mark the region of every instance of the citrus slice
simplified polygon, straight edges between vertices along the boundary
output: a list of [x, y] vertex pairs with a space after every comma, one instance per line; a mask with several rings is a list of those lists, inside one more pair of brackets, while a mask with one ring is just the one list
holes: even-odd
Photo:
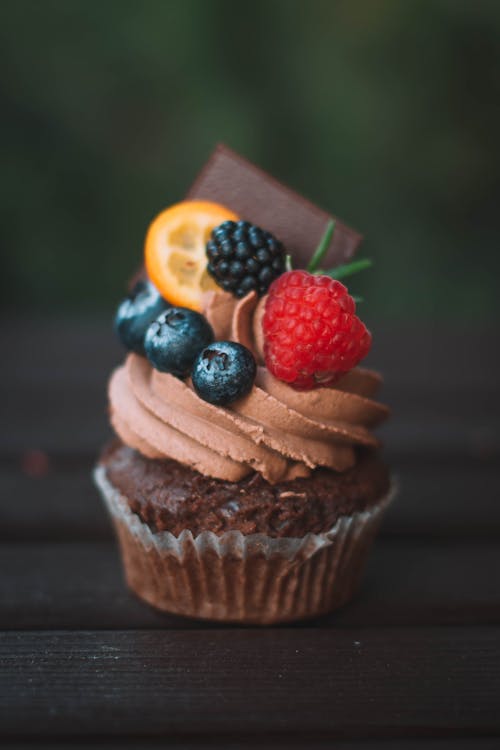
[[214, 227], [227, 220], [237, 221], [239, 217], [221, 204], [205, 201], [185, 201], [174, 205], [160, 213], [152, 222], [147, 233], [145, 243], [145, 262], [148, 275], [150, 279], [165, 299], [175, 305], [201, 310], [202, 296], [205, 291], [214, 290], [219, 288], [207, 271], [206, 244]]

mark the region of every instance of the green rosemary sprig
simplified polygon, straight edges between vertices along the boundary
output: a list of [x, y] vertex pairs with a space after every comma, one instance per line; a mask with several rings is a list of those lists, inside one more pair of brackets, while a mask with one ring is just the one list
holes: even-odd
[[354, 261], [350, 263], [341, 265], [335, 268], [323, 271], [316, 271], [333, 279], [340, 280], [373, 266], [373, 263], [371, 259], [366, 258]]
[[316, 273], [318, 268], [324, 257], [330, 245], [333, 235], [335, 227], [335, 220], [330, 220], [317, 248], [312, 257], [307, 267], [307, 271], [311, 273]]

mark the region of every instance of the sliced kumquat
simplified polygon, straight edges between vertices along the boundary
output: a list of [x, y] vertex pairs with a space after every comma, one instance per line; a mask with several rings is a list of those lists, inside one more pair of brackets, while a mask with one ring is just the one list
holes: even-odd
[[226, 220], [238, 221], [239, 216], [220, 204], [206, 201], [186, 201], [174, 205], [160, 213], [153, 221], [148, 230], [145, 243], [145, 262], [148, 275], [165, 299], [175, 305], [201, 310], [203, 292], [220, 289], [207, 272], [206, 245], [214, 228]]

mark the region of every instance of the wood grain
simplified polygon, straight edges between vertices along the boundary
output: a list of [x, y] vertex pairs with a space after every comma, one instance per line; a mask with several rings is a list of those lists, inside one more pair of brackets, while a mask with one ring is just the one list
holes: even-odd
[[[260, 735], [240, 734], [234, 735], [220, 734], [207, 737], [186, 736], [150, 737], [144, 737], [132, 739], [124, 737], [114, 737], [83, 739], [74, 735], [52, 737], [51, 741], [27, 740], [2, 742], [2, 750], [54, 750], [75, 746], [79, 750], [166, 750], [211, 750], [291, 750], [332, 750], [332, 740], [319, 736], [311, 731], [306, 738], [281, 732], [264, 738]], [[367, 739], [335, 739], [334, 750], [498, 750], [498, 739], [472, 735], [467, 737], [437, 738], [424, 737], [409, 739], [398, 736], [381, 740]]]
[[298, 629], [174, 631], [4, 633], [0, 640], [0, 662], [4, 679], [0, 688], [0, 731], [9, 734], [23, 727], [26, 734], [81, 734], [126, 735], [240, 733], [257, 732], [263, 736], [284, 731], [306, 737], [310, 731], [335, 736], [405, 734], [411, 726], [428, 733], [500, 732], [498, 697], [500, 690], [500, 633], [496, 628], [442, 629], [318, 630], [313, 632]]

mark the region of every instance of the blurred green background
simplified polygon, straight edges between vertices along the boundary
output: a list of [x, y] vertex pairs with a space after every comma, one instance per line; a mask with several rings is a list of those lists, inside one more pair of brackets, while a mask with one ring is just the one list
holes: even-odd
[[4, 309], [55, 314], [110, 312], [123, 292], [126, 279], [140, 261], [147, 222], [163, 207], [180, 199], [216, 142], [223, 141], [366, 234], [364, 253], [375, 260], [375, 268], [356, 279], [354, 292], [364, 294], [369, 315], [380, 319], [486, 321], [498, 310], [499, 249], [500, 5], [498, 1], [347, 0], [340, 2], [260, 0], [240, 4], [230, 0], [99, 0], [3, 1], [0, 10], [0, 88], [2, 104], [1, 171], [2, 243], [1, 302]]

